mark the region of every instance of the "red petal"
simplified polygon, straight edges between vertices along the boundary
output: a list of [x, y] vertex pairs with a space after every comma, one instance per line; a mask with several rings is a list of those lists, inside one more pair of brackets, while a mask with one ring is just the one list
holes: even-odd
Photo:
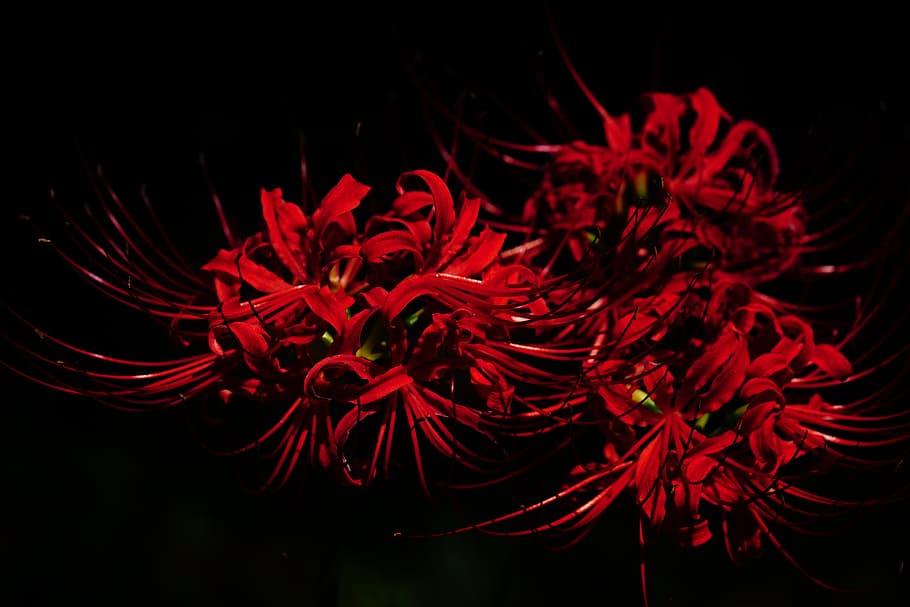
[[399, 177], [397, 188], [401, 194], [405, 194], [404, 182], [411, 177], [418, 177], [428, 186], [434, 207], [435, 220], [434, 225], [434, 238], [437, 243], [441, 243], [444, 237], [451, 229], [455, 221], [454, 201], [448, 188], [442, 180], [435, 174], [425, 170], [418, 170], [404, 173]]
[[681, 168], [681, 173], [685, 173], [694, 168], [714, 142], [717, 135], [721, 117], [728, 117], [712, 93], [707, 88], [700, 88], [690, 96], [689, 100], [696, 115], [696, 119], [689, 132], [690, 148], [686, 165]]
[[698, 398], [698, 394], [701, 393], [699, 412], [711, 412], [719, 408], [729, 401], [744, 382], [748, 357], [744, 338], [730, 330], [720, 335], [717, 341], [709, 346], [706, 350], [690, 367], [684, 379], [680, 392], [680, 398], [685, 402]]
[[392, 204], [392, 208], [395, 214], [401, 217], [409, 217], [419, 212], [424, 208], [433, 204], [433, 199], [429, 193], [421, 191], [402, 191], [399, 189], [400, 194]]
[[255, 289], [264, 293], [271, 293], [290, 289], [291, 285], [272, 272], [260, 265], [253, 262], [246, 257], [241, 257], [239, 261], [240, 271], [239, 276], [246, 282]]
[[[299, 221], [289, 220], [287, 226], [282, 225], [282, 220], [296, 216], [292, 213], [282, 212], [282, 208], [289, 203], [283, 201], [281, 188], [270, 191], [261, 190], [261, 201], [264, 219], [267, 226], [269, 241], [276, 254], [281, 261], [299, 281], [305, 281], [307, 277], [306, 271], [297, 255], [292, 251], [292, 247], [300, 250], [299, 240], [293, 245], [288, 245], [288, 238], [299, 238], [299, 234], [295, 231], [299, 226]], [[302, 223], [305, 227], [305, 218]]]
[[495, 232], [487, 227], [480, 235], [472, 239], [470, 248], [466, 253], [457, 259], [446, 269], [447, 273], [468, 277], [478, 275], [495, 261], [499, 256], [507, 234]]
[[414, 255], [415, 268], [423, 265], [423, 258], [420, 245], [416, 240], [413, 234], [404, 230], [394, 230], [375, 235], [365, 241], [361, 247], [362, 253], [368, 262], [375, 263], [380, 261], [383, 256], [403, 251], [407, 251]]
[[311, 398], [322, 400], [338, 397], [347, 398], [351, 392], [349, 385], [330, 382], [324, 375], [325, 370], [333, 370], [352, 373], [362, 380], [371, 380], [376, 365], [363, 358], [348, 354], [339, 354], [322, 359], [311, 367], [304, 380], [304, 391]]
[[748, 367], [746, 371], [746, 375], [751, 378], [758, 377], [771, 377], [781, 372], [789, 370], [788, 359], [781, 354], [773, 353], [769, 353], [758, 356]]
[[629, 150], [631, 139], [631, 122], [628, 114], [624, 114], [616, 118], [606, 114], [604, 117], [607, 143], [611, 150], [620, 154], [626, 154]]
[[667, 454], [666, 431], [656, 439], [647, 445], [642, 451], [635, 467], [635, 482], [637, 490], [637, 498], [644, 513], [654, 525], [659, 525], [666, 516], [666, 494], [661, 484], [659, 476], [663, 461]]
[[368, 385], [366, 390], [361, 393], [358, 398], [358, 402], [363, 405], [371, 403], [385, 397], [401, 388], [414, 382], [413, 378], [407, 373], [407, 369], [399, 365], [372, 380]]
[[258, 323], [254, 325], [246, 322], [233, 322], [228, 325], [231, 332], [236, 338], [246, 354], [256, 357], [262, 357], [269, 349], [265, 331]]
[[364, 309], [353, 315], [347, 322], [344, 329], [336, 340], [337, 348], [335, 351], [347, 354], [356, 352], [361, 347], [361, 336], [364, 327], [370, 318], [375, 313], [375, 309]]
[[[463, 200], [461, 212], [452, 232], [451, 236], [441, 250], [438, 261], [434, 264], [438, 268], [444, 267], [461, 249], [469, 236], [476, 223], [480, 208], [480, 200], [476, 198], [466, 198]], [[453, 270], [452, 273], [458, 273]]]
[[383, 305], [383, 314], [388, 319], [392, 319], [399, 315], [404, 308], [414, 299], [422, 295], [434, 293], [434, 290], [422, 277], [414, 275], [400, 282], [388, 295]]
[[382, 287], [376, 286], [378, 287], [373, 287], [364, 292], [360, 293], [359, 295], [363, 300], [366, 305], [372, 308], [382, 306], [389, 294], [387, 290]]
[[348, 320], [346, 309], [354, 303], [354, 299], [342, 292], [334, 293], [326, 286], [320, 288], [310, 285], [301, 289], [301, 297], [315, 314], [330, 324], [340, 334]]
[[643, 145], [652, 146], [657, 142], [660, 147], [656, 149], [657, 157], [665, 159], [667, 166], [661, 167], [668, 174], [675, 173], [675, 155], [680, 148], [679, 139], [679, 119], [686, 107], [677, 96], [664, 93], [656, 93], [648, 96], [654, 107], [648, 116], [642, 130]]
[[370, 190], [370, 187], [359, 182], [349, 174], [345, 174], [323, 199], [318, 210], [313, 215], [314, 230], [320, 241], [329, 225], [336, 223], [340, 223], [347, 234], [353, 224], [353, 218], [349, 213], [357, 207]]
[[837, 379], [846, 379], [852, 372], [852, 366], [850, 362], [841, 352], [831, 345], [826, 344], [822, 344], [815, 347], [811, 360], [823, 371], [828, 375]]
[[785, 401], [779, 384], [765, 377], [756, 377], [747, 381], [741, 389], [740, 393], [742, 397], [750, 406], [770, 402], [781, 404]]
[[689, 525], [681, 527], [680, 531], [682, 535], [681, 542], [685, 547], [696, 547], [705, 544], [711, 539], [712, 535], [707, 520], [701, 520], [693, 525]]

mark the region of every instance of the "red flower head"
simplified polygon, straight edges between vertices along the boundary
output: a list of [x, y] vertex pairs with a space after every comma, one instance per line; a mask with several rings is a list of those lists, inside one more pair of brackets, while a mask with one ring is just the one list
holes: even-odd
[[[140, 409], [174, 406], [191, 399], [200, 402], [218, 441], [248, 436], [239, 446], [215, 451], [231, 454], [255, 451], [269, 463], [261, 487], [280, 488], [303, 462], [326, 469], [342, 483], [358, 485], [390, 471], [400, 449], [392, 437], [406, 430], [420, 483], [429, 491], [426, 459], [433, 454], [477, 473], [503, 467], [510, 442], [543, 431], [555, 423], [539, 411], [558, 408], [569, 375], [555, 375], [539, 362], [564, 353], [541, 344], [579, 311], [555, 313], [551, 300], [557, 289], [526, 266], [501, 259], [505, 235], [488, 228], [477, 230], [480, 200], [464, 195], [457, 206], [443, 180], [428, 171], [413, 171], [398, 178], [398, 193], [387, 213], [371, 217], [361, 233], [353, 215], [370, 189], [347, 174], [323, 199], [311, 216], [283, 198], [281, 190], [261, 191], [263, 229], [241, 241], [227, 234], [237, 246], [222, 250], [197, 273], [184, 269], [154, 244], [102, 180], [102, 203], [109, 226], [131, 244], [131, 253], [117, 247], [107, 228], [99, 223], [97, 236], [70, 217], [78, 238], [114, 267], [98, 271], [52, 244], [63, 259], [100, 291], [168, 323], [185, 348], [196, 348], [189, 357], [151, 363], [110, 358], [49, 338], [72, 358], [85, 357], [112, 365], [110, 370], [90, 370], [81, 362], [62, 361], [48, 376], [20, 372], [53, 388], [92, 397], [116, 407]], [[21, 346], [41, 363], [53, 363], [44, 353]], [[180, 268], [181, 274], [170, 282], [161, 266]]]
[[[778, 191], [779, 161], [768, 131], [751, 121], [735, 121], [706, 88], [682, 95], [648, 94], [648, 112], [637, 129], [628, 115], [613, 117], [592, 100], [604, 123], [605, 141], [514, 146], [459, 124], [483, 149], [545, 153], [548, 161], [517, 216], [480, 196], [470, 180], [457, 201], [442, 178], [424, 169], [403, 173], [385, 210], [358, 223], [361, 202], [374, 192], [346, 174], [310, 214], [275, 190], [261, 192], [261, 229], [241, 240], [225, 229], [229, 245], [196, 271], [159, 245], [132, 216], [100, 175], [95, 184], [103, 213], [84, 223], [67, 214], [77, 247], [51, 245], [66, 263], [101, 292], [163, 323], [189, 353], [173, 360], [149, 362], [110, 357], [52, 338], [12, 313], [62, 357], [17, 340], [14, 345], [38, 363], [35, 371], [9, 365], [14, 371], [57, 390], [91, 397], [115, 407], [140, 411], [199, 402], [216, 453], [254, 453], [266, 464], [258, 488], [280, 489], [300, 470], [316, 466], [344, 485], [365, 485], [409, 466], [425, 493], [436, 483], [476, 489], [521, 478], [546, 460], [574, 455], [547, 498], [463, 528], [507, 535], [553, 534], [570, 543], [580, 540], [617, 499], [627, 495], [638, 510], [641, 543], [651, 532], [669, 533], [685, 546], [698, 546], [720, 534], [734, 559], [770, 542], [793, 560], [778, 538], [779, 529], [806, 530], [817, 516], [860, 504], [812, 487], [811, 477], [836, 468], [877, 466], [903, 457], [910, 421], [880, 389], [866, 388], [907, 349], [877, 359], [854, 348], [878, 305], [861, 305], [845, 323], [834, 305], [788, 297], [787, 282], [859, 267], [819, 265], [813, 255], [838, 246], [829, 227], [816, 230], [804, 193]], [[502, 153], [513, 166], [528, 166]]]
[[[542, 185], [525, 204], [524, 219], [545, 227], [552, 243], [557, 235], [562, 235], [575, 262], [581, 259], [594, 230], [600, 238], [609, 238], [608, 245], [671, 245], [675, 255], [698, 247], [692, 263], [703, 263], [710, 258], [715, 265], [749, 281], [770, 279], [794, 264], [805, 229], [803, 214], [796, 196], [775, 191], [779, 170], [777, 153], [766, 130], [749, 121], [734, 122], [706, 88], [687, 95], [649, 94], [650, 110], [640, 131], [632, 133], [629, 115], [609, 119], [605, 147], [577, 141], [559, 148], [543, 177]], [[639, 237], [628, 238], [634, 228]], [[642, 238], [646, 232], [657, 238]], [[534, 253], [548, 253], [543, 247]]]
[[516, 168], [532, 166], [509, 155], [512, 151], [549, 154], [538, 186], [526, 201], [519, 219], [500, 208], [495, 224], [519, 244], [505, 252], [541, 277], [561, 274], [566, 284], [548, 300], [550, 309], [579, 311], [578, 319], [560, 332], [554, 342], [587, 355], [573, 359], [578, 376], [553, 409], [541, 408], [540, 415], [559, 421], [552, 433], [596, 425], [599, 455], [572, 468], [561, 489], [536, 504], [464, 528], [508, 535], [551, 534], [576, 542], [621, 494], [630, 493], [641, 513], [642, 542], [649, 528], [670, 532], [686, 545], [704, 544], [720, 530], [734, 559], [768, 541], [795, 563], [771, 527], [804, 530], [821, 512], [842, 510], [857, 503], [811, 489], [810, 476], [837, 468], [885, 465], [902, 457], [908, 440], [906, 410], [894, 410], [894, 400], [865, 398], [837, 405], [839, 387], [865, 379], [900, 357], [901, 351], [857, 367], [843, 354], [869, 317], [832, 323], [830, 306], [788, 302], [780, 292], [785, 280], [838, 271], [812, 265], [811, 255], [835, 245], [823, 243], [832, 231], [808, 232], [809, 214], [803, 194], [778, 192], [779, 158], [767, 130], [750, 121], [734, 121], [706, 88], [684, 95], [648, 94], [649, 110], [640, 128], [633, 130], [629, 115], [611, 116], [580, 85], [604, 120], [606, 143], [510, 144], [464, 126], [462, 132]]

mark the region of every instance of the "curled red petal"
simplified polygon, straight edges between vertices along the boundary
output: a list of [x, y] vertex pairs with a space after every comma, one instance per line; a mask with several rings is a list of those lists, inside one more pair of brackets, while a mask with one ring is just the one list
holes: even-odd
[[383, 313], [387, 319], [391, 319], [399, 315], [409, 303], [419, 296], [427, 294], [434, 294], [435, 291], [430, 284], [426, 281], [424, 277], [414, 275], [402, 281], [391, 290], [382, 305]]
[[[440, 251], [438, 262], [435, 263], [436, 267], [442, 268], [459, 253], [469, 236], [476, 223], [479, 214], [480, 206], [480, 200], [472, 197], [467, 197], [463, 200], [461, 211], [455, 224], [450, 237]], [[460, 273], [454, 270], [449, 270], [453, 273]]]
[[777, 353], [768, 353], [759, 356], [749, 364], [746, 370], [746, 375], [751, 378], [758, 377], [770, 377], [789, 371], [789, 360], [784, 356]]
[[680, 528], [680, 542], [687, 547], [697, 547], [706, 543], [712, 538], [712, 533], [709, 526], [708, 521], [703, 519], [691, 525], [687, 525]]
[[506, 234], [495, 232], [488, 228], [482, 231], [480, 235], [471, 240], [471, 244], [467, 252], [456, 260], [447, 268], [445, 272], [466, 277], [474, 276], [479, 274], [493, 263], [499, 256], [506, 238]]
[[[290, 245], [288, 240], [300, 237], [294, 230], [299, 227], [299, 222], [290, 218], [297, 217], [292, 213], [281, 212], [284, 206], [290, 204], [283, 200], [282, 190], [279, 188], [271, 191], [261, 190], [261, 200], [263, 215], [267, 227], [269, 240], [277, 256], [299, 282], [306, 281], [307, 273], [299, 258], [292, 249], [296, 245]], [[299, 243], [295, 247], [299, 249]]]
[[357, 399], [360, 404], [365, 405], [377, 401], [402, 388], [413, 383], [414, 379], [408, 373], [406, 368], [400, 365], [372, 379], [363, 391], [359, 394]]
[[399, 187], [399, 195], [392, 204], [392, 209], [395, 214], [401, 217], [409, 217], [417, 213], [423, 209], [433, 204], [433, 198], [426, 192], [417, 190], [405, 191]]
[[684, 404], [694, 398], [700, 399], [699, 411], [704, 412], [711, 412], [721, 407], [733, 396], [743, 383], [748, 362], [745, 340], [741, 335], [733, 331], [725, 331], [715, 343], [710, 344], [703, 354], [693, 363], [686, 374], [679, 394]]
[[236, 338], [246, 354], [256, 357], [260, 357], [266, 354], [269, 348], [267, 334], [261, 325], [257, 323], [245, 322], [233, 322], [228, 325], [231, 332]]
[[375, 235], [366, 240], [361, 247], [361, 251], [368, 262], [374, 263], [380, 261], [385, 256], [407, 251], [413, 255], [415, 267], [420, 267], [423, 263], [423, 257], [420, 245], [412, 233], [404, 230], [393, 230]]
[[695, 114], [695, 120], [689, 132], [689, 150], [684, 161], [681, 165], [679, 171], [682, 176], [690, 171], [695, 169], [705, 156], [717, 137], [721, 118], [729, 118], [714, 96], [708, 89], [701, 87], [689, 96], [689, 101]]
[[606, 137], [609, 148], [613, 151], [620, 154], [626, 154], [629, 150], [632, 136], [631, 131], [631, 120], [629, 114], [623, 114], [618, 117], [614, 117], [608, 114], [604, 114], [604, 124]]
[[755, 377], [746, 381], [739, 392], [748, 405], [753, 405], [761, 403], [772, 402], [783, 404], [784, 400], [783, 392], [780, 386], [772, 380], [766, 377]]
[[337, 333], [341, 332], [348, 320], [346, 309], [354, 303], [354, 299], [342, 292], [333, 293], [327, 286], [319, 287], [308, 285], [301, 289], [301, 297], [315, 314], [330, 324]]
[[353, 217], [351, 213], [360, 203], [370, 190], [370, 187], [359, 182], [349, 174], [345, 174], [341, 179], [326, 195], [323, 199], [318, 210], [313, 214], [313, 224], [316, 237], [322, 242], [327, 228], [334, 223], [341, 225], [346, 234], [354, 231]]
[[849, 360], [837, 349], [833, 346], [826, 344], [821, 344], [815, 346], [811, 359], [823, 372], [832, 377], [838, 379], [846, 379], [852, 372], [852, 366]]
[[255, 289], [264, 293], [272, 293], [290, 289], [291, 285], [274, 273], [246, 257], [242, 257], [238, 260], [240, 271], [238, 275], [246, 282]]
[[448, 188], [440, 177], [431, 172], [424, 170], [417, 170], [404, 173], [399, 177], [397, 186], [399, 193], [403, 194], [408, 191], [405, 187], [405, 183], [409, 178], [416, 177], [422, 180], [428, 186], [430, 199], [433, 205], [435, 218], [434, 223], [434, 239], [436, 243], [442, 243], [446, 234], [450, 232], [455, 221], [454, 201]]

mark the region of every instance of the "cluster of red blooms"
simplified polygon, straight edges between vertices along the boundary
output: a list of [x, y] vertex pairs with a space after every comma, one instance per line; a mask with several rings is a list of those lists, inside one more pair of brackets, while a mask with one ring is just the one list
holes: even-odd
[[629, 495], [639, 507], [644, 528], [669, 530], [690, 546], [705, 543], [719, 528], [733, 557], [767, 540], [779, 544], [769, 524], [800, 528], [821, 508], [848, 505], [844, 500], [815, 493], [800, 483], [807, 470], [879, 464], [907, 435], [899, 413], [881, 413], [874, 392], [855, 402], [831, 404], [824, 390], [861, 376], [840, 350], [856, 332], [820, 334], [799, 306], [762, 291], [762, 285], [798, 268], [811, 238], [799, 196], [777, 192], [778, 158], [767, 131], [752, 122], [732, 120], [707, 89], [684, 95], [654, 94], [643, 126], [633, 131], [629, 117], [605, 117], [606, 146], [575, 143], [559, 146], [520, 219], [484, 218], [489, 202], [465, 194], [456, 201], [443, 179], [422, 169], [402, 174], [388, 210], [359, 225], [354, 216], [370, 188], [345, 175], [310, 215], [276, 190], [261, 192], [263, 229], [217, 254], [199, 273], [184, 266], [135, 223], [110, 189], [100, 196], [107, 219], [91, 231], [72, 223], [87, 251], [108, 262], [102, 271], [59, 250], [76, 271], [113, 298], [162, 320], [193, 354], [176, 360], [151, 363], [115, 359], [42, 337], [112, 370], [53, 360], [37, 349], [27, 349], [53, 369], [32, 379], [129, 410], [169, 407], [193, 398], [213, 401], [209, 416], [246, 421], [234, 430], [250, 434], [226, 453], [252, 452], [267, 462], [262, 488], [278, 489], [303, 467], [318, 466], [345, 484], [360, 485], [395, 474], [395, 465], [410, 465], [426, 491], [459, 469], [477, 486], [517, 478], [549, 455], [584, 439], [590, 454], [542, 501], [464, 528], [514, 535], [557, 532], [578, 539], [618, 496]]

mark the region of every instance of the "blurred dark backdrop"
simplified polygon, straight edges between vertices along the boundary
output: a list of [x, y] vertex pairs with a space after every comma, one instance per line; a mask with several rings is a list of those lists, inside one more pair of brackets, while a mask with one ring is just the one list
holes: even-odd
[[[134, 203], [143, 183], [187, 256], [201, 263], [221, 244], [214, 214], [206, 203], [197, 158], [202, 153], [228, 208], [242, 221], [256, 221], [258, 188], [282, 186], [293, 200], [300, 194], [298, 142], [303, 135], [312, 185], [322, 194], [346, 171], [390, 195], [397, 172], [418, 167], [443, 170], [419, 109], [411, 68], [448, 104], [499, 93], [519, 115], [544, 124], [549, 114], [534, 80], [540, 68], [590, 138], [602, 137], [595, 118], [559, 67], [540, 2], [507, 12], [473, 0], [443, 5], [399, 4], [389, 8], [347, 6], [271, 14], [219, 7], [206, 15], [155, 8], [10, 16], [2, 55], [4, 168], [2, 212], [4, 247], [2, 297], [59, 333], [89, 347], [165, 356], [169, 346], [156, 330], [99, 298], [38, 247], [18, 214], [49, 217], [48, 186], [75, 208], [89, 201], [80, 172], [82, 159], [103, 165], [112, 183]], [[560, 603], [640, 604], [636, 535], [633, 514], [621, 507], [573, 551], [552, 552], [536, 541], [516, 542], [473, 534], [430, 540], [394, 540], [393, 530], [444, 527], [459, 514], [443, 503], [427, 505], [416, 495], [381, 488], [369, 493], [340, 491], [312, 478], [304, 488], [269, 497], [249, 494], [233, 460], [214, 459], [199, 446], [181, 410], [141, 415], [116, 413], [90, 402], [45, 391], [4, 373], [0, 547], [0, 603], [5, 605], [86, 604], [419, 605], [538, 605]], [[861, 174], [871, 192], [906, 179], [908, 134], [905, 49], [894, 14], [871, 12], [793, 14], [756, 4], [738, 15], [554, 3], [553, 18], [568, 51], [600, 100], [613, 112], [635, 111], [640, 93], [657, 89], [680, 93], [707, 85], [735, 118], [750, 118], [768, 127], [780, 147], [786, 179], [797, 182], [802, 172], [819, 168], [810, 153], [862, 150]], [[719, 545], [681, 553], [657, 546], [649, 558], [652, 605], [888, 605], [909, 604], [903, 561], [910, 556], [905, 508], [894, 506], [855, 516], [836, 538], [796, 544], [795, 551], [807, 566], [845, 583], [873, 584], [870, 595], [829, 595], [796, 572], [773, 550], [746, 567], [733, 567]], [[884, 229], [905, 199], [895, 195], [876, 208]], [[522, 199], [488, 184], [509, 205]]]

